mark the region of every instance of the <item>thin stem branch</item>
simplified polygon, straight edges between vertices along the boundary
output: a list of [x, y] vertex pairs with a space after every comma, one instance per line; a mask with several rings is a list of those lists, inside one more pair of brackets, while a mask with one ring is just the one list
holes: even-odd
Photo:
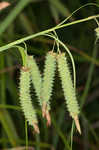
[[60, 26], [56, 26], [47, 30], [42, 31], [38, 33], [34, 34], [31, 35], [23, 38], [15, 41], [4, 46], [0, 47], [0, 52], [8, 49], [15, 45], [19, 44], [26, 41], [36, 37], [39, 36], [40, 36], [53, 31], [58, 29], [70, 26], [76, 24], [88, 21], [99, 17], [99, 15], [93, 15], [95, 16], [91, 16], [83, 19], [78, 20], [65, 24], [64, 24]]

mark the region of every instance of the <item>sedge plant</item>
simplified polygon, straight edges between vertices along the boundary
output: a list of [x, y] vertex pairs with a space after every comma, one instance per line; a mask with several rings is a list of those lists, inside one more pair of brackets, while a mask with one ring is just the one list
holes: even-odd
[[[38, 122], [37, 115], [36, 117], [36, 112], [32, 104], [32, 102], [30, 92], [30, 86], [31, 82], [33, 83], [35, 90], [35, 92], [39, 101], [42, 111], [43, 116], [47, 119], [49, 125], [51, 122], [49, 113], [50, 107], [50, 101], [49, 101], [52, 94], [52, 92], [56, 67], [56, 65], [58, 66], [59, 74], [61, 79], [62, 85], [63, 90], [66, 101], [67, 107], [71, 117], [73, 118], [76, 124], [78, 130], [80, 134], [81, 132], [80, 126], [79, 122], [78, 117], [80, 110], [77, 100], [76, 95], [76, 73], [74, 60], [72, 56], [72, 55], [67, 47], [63, 42], [59, 40], [55, 33], [56, 33], [56, 30], [76, 24], [94, 19], [99, 17], [99, 14], [82, 19], [67, 23], [65, 23], [70, 17], [80, 9], [89, 5], [93, 5], [99, 7], [97, 4], [90, 3], [81, 7], [72, 13], [73, 14], [56, 26], [52, 28], [26, 37], [15, 41], [4, 46], [0, 47], [0, 52], [10, 49], [8, 48], [17, 47], [22, 57], [23, 62], [20, 75], [20, 85], [19, 83], [20, 91], [20, 103], [25, 117], [29, 124], [33, 126], [35, 131], [39, 134]], [[24, 49], [20, 46], [18, 44], [22, 43], [28, 40], [34, 38], [40, 36], [47, 36], [55, 40], [55, 43], [56, 41], [58, 49], [56, 54], [52, 51], [47, 53], [45, 63], [45, 67], [43, 75], [43, 78], [41, 75], [38, 67], [34, 59], [34, 57], [28, 56]], [[69, 56], [71, 60], [73, 68], [73, 76], [74, 82], [72, 82], [70, 73], [67, 60], [65, 53], [61, 53], [61, 51], [59, 51], [59, 45], [60, 45], [65, 49]], [[98, 28], [96, 31], [98, 37]], [[52, 34], [53, 31], [55, 35]]]

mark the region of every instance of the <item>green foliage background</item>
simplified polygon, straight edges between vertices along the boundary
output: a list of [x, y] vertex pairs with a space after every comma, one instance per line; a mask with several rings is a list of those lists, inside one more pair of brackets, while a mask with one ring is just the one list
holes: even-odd
[[[96, 45], [94, 43], [96, 38], [94, 29], [98, 26], [94, 20], [86, 22], [77, 24], [62, 29], [56, 30], [59, 37], [68, 47], [73, 55], [75, 62], [76, 66], [77, 82], [77, 91], [78, 101], [81, 106], [81, 110], [80, 120], [82, 132], [82, 135], [79, 135], [76, 130], [74, 130], [73, 145], [73, 150], [99, 150], [99, 84], [99, 60], [98, 41]], [[0, 46], [6, 45], [6, 44], [21, 38], [43, 30], [49, 29], [59, 23], [64, 19], [69, 16], [72, 12], [84, 4], [94, 2], [90, 0], [85, 1], [81, 0], [30, 0], [16, 0], [10, 1], [11, 6], [1, 11], [0, 12]], [[26, 126], [23, 114], [20, 109], [19, 98], [19, 88], [18, 90], [20, 72], [19, 71], [22, 62], [20, 54], [14, 47], [8, 50], [0, 53], [0, 149], [12, 149], [16, 150], [20, 147], [21, 149], [25, 149], [26, 141], [26, 133], [25, 128]], [[34, 90], [32, 90], [33, 101], [37, 110], [38, 114], [40, 131], [40, 135], [35, 135], [32, 128], [28, 127], [28, 142], [30, 149], [43, 150], [43, 149], [58, 150], [70, 150], [70, 139], [72, 123], [72, 119], [70, 118], [68, 113], [65, 109], [65, 102], [61, 86], [59, 77], [57, 71], [55, 81], [53, 94], [51, 102], [51, 108], [52, 125], [49, 129], [46, 125], [46, 121], [41, 117], [41, 112], [38, 105]], [[33, 39], [26, 42], [28, 50], [28, 54], [34, 55], [36, 59], [40, 69], [43, 73], [45, 56], [48, 51], [52, 49], [53, 45], [53, 41], [50, 39], [42, 37], [38, 37]], [[99, 14], [99, 9], [95, 6], [87, 6], [75, 14], [69, 21], [79, 20], [80, 19], [97, 14]], [[99, 4], [99, 0], [94, 0], [95, 3]], [[22, 43], [21, 46], [25, 46]], [[72, 73], [72, 67], [71, 70]]]

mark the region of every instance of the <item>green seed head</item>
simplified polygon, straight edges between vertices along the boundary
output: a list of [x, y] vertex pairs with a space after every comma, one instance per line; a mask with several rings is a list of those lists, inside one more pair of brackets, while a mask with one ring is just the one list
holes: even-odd
[[20, 91], [20, 101], [21, 107], [25, 117], [29, 124], [29, 125], [33, 126], [36, 132], [39, 132], [39, 129], [37, 127], [37, 121], [38, 123], [36, 113], [31, 101], [30, 90], [30, 76], [29, 69], [28, 69], [24, 67], [21, 69], [20, 78], [20, 87], [19, 85]]
[[34, 57], [30, 56], [28, 58], [28, 67], [30, 68], [30, 72], [31, 80], [33, 84], [36, 94], [40, 104], [41, 104], [41, 97], [40, 99], [41, 95], [41, 92], [42, 80], [40, 72], [35, 60]]
[[79, 108], [76, 96], [76, 93], [74, 88], [73, 85], [70, 72], [68, 65], [67, 60], [65, 56], [65, 53], [61, 53], [63, 54], [59, 54], [57, 57], [58, 68], [62, 84], [62, 89], [63, 87], [64, 94], [66, 101], [67, 107], [70, 114], [70, 117], [71, 115], [73, 119], [76, 115], [80, 114], [79, 113]]
[[42, 102], [44, 102], [49, 105], [49, 100], [52, 94], [52, 90], [54, 78], [55, 74], [56, 64], [55, 52], [54, 54], [51, 50], [51, 52], [48, 52], [46, 56], [45, 64], [44, 73], [42, 87], [41, 94]]
[[42, 109], [43, 117], [46, 117], [48, 125], [49, 125], [51, 124], [49, 112], [50, 108], [50, 101], [49, 101], [52, 94], [53, 83], [55, 74], [56, 64], [56, 57], [55, 52], [54, 54], [51, 50], [51, 52], [48, 52], [46, 56], [45, 65], [43, 79], [41, 93]]

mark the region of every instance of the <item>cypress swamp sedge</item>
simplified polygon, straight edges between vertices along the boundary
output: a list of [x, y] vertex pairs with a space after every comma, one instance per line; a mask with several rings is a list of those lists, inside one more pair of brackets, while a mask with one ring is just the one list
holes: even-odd
[[51, 51], [47, 53], [45, 62], [45, 66], [44, 70], [43, 79], [41, 93], [42, 108], [42, 112], [43, 118], [44, 116], [47, 120], [47, 124], [50, 125], [51, 123], [50, 115], [49, 113], [50, 107], [50, 103], [49, 101], [52, 94], [52, 91], [54, 79], [56, 66], [56, 54]]
[[25, 67], [23, 67], [21, 68], [20, 77], [20, 82], [19, 86], [20, 92], [20, 97], [19, 97], [22, 110], [27, 121], [28, 121], [29, 125], [33, 126], [35, 132], [38, 133], [39, 133], [39, 129], [37, 124], [38, 124], [36, 113], [34, 108], [32, 104], [30, 92], [30, 77], [29, 68]]
[[78, 118], [79, 110], [78, 102], [77, 101], [75, 89], [74, 89], [70, 73], [68, 65], [66, 55], [65, 57], [65, 53], [60, 53], [57, 55], [57, 59], [59, 74], [61, 79], [62, 85], [63, 90], [66, 102], [67, 108], [71, 117], [74, 119], [77, 129], [81, 135], [81, 131], [79, 122]]
[[[56, 64], [56, 60], [53, 68], [54, 70], [50, 77], [49, 79], [46, 79], [44, 76], [47, 74], [47, 75], [51, 73], [48, 70], [48, 74], [45, 72], [47, 72], [46, 66], [45, 67], [44, 73], [43, 79], [43, 83], [41, 83], [42, 78], [40, 79], [41, 76], [38, 74], [40, 88], [35, 81], [38, 79], [33, 78], [32, 77], [32, 73], [33, 73], [30, 68], [32, 68], [23, 67], [21, 68], [20, 83], [20, 103], [25, 117], [29, 124], [30, 126], [31, 124], [34, 128], [35, 132], [39, 133], [38, 122], [36, 115], [36, 113], [34, 108], [32, 105], [30, 91], [30, 82], [32, 81], [35, 89], [36, 94], [42, 107], [42, 112], [43, 116], [47, 119], [49, 125], [51, 124], [50, 113], [49, 115], [50, 106], [50, 102], [49, 102], [52, 92], [53, 83], [53, 79], [55, 72]], [[81, 132], [81, 131], [78, 118], [79, 112], [79, 107], [76, 98], [75, 88], [73, 86], [66, 58], [65, 58], [65, 54], [59, 54], [57, 57], [58, 67], [62, 83], [64, 94], [66, 101], [67, 107], [71, 117], [75, 120], [76, 126], [79, 132], [80, 134]], [[93, 3], [89, 3], [82, 6], [76, 10], [68, 17], [56, 26], [46, 30], [42, 31], [38, 33], [33, 34], [23, 38], [17, 40], [13, 42], [0, 47], [0, 52], [2, 52], [19, 44], [21, 44], [28, 40], [41, 36], [45, 36], [45, 34], [49, 34], [50, 38], [52, 35], [52, 38], [58, 42], [65, 48], [69, 55], [71, 59], [72, 60], [74, 60], [73, 59], [70, 54], [69, 49], [68, 51], [62, 43], [57, 37], [53, 38], [52, 33], [53, 31], [76, 24], [99, 18], [99, 15], [90, 16], [86, 18], [78, 20], [76, 20], [71, 22], [67, 22], [69, 18], [79, 10], [84, 7], [90, 5], [94, 6], [98, 6], [98, 5]], [[0, 31], [3, 33], [6, 28], [13, 20], [13, 18], [12, 16], [6, 20], [5, 24], [5, 26], [7, 21], [8, 21], [8, 25], [1, 29], [5, 29], [3, 30], [0, 29]], [[97, 40], [99, 37], [99, 27], [95, 29], [97, 37]], [[50, 84], [49, 89], [46, 89], [46, 82], [47, 84], [49, 83], [44, 81], [50, 81]], [[62, 63], [60, 62], [62, 56], [64, 59], [62, 59], [63, 63], [64, 63], [64, 67], [61, 66]], [[39, 73], [39, 68], [38, 70], [34, 69], [35, 72], [35, 70]], [[75, 66], [72, 61], [73, 67], [75, 67]], [[3, 27], [4, 23], [0, 25]], [[74, 77], [75, 79], [75, 70], [74, 72]], [[76, 83], [74, 79], [74, 85]], [[51, 63], [53, 62], [49, 61], [51, 65]], [[8, 19], [10, 20], [10, 22], [9, 23]], [[49, 65], [50, 66], [49, 68], [51, 69], [51, 66]], [[66, 70], [67, 67], [67, 72], [65, 72]], [[23, 58], [24, 60], [24, 56], [23, 54]], [[44, 94], [43, 92], [45, 92], [45, 95]], [[1, 42], [2, 44], [4, 43], [2, 42]], [[46, 93], [47, 90], [48, 93]], [[47, 98], [47, 99], [44, 98], [48, 97]], [[10, 18], [12, 18], [11, 20], [10, 19]], [[26, 49], [22, 50], [23, 51]], [[70, 83], [68, 84], [65, 83]], [[41, 99], [42, 101], [39, 100]], [[24, 62], [23, 65], [24, 66]], [[67, 78], [67, 82], [66, 80]], [[44, 89], [45, 87], [45, 91]]]

